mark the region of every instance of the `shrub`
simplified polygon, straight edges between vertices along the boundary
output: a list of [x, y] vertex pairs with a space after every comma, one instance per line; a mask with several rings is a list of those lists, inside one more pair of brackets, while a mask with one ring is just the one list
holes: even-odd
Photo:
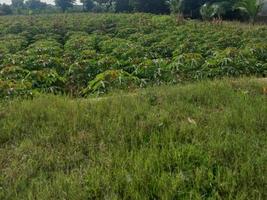
[[195, 53], [185, 53], [181, 55], [174, 58], [174, 60], [170, 66], [170, 70], [171, 69], [173, 73], [177, 74], [182, 77], [188, 79], [199, 79], [198, 73], [205, 61], [201, 54]]
[[255, 74], [256, 75], [262, 75], [264, 72], [264, 66], [262, 63], [258, 62], [252, 54], [242, 50], [235, 48], [226, 48], [225, 50], [216, 52], [213, 57], [207, 60], [206, 61], [201, 70], [201, 76], [212, 78], [218, 77], [229, 76], [238, 76]]
[[0, 98], [11, 98], [19, 96], [30, 97], [32, 97], [33, 92], [31, 87], [31, 83], [26, 81], [22, 81], [6, 80], [1, 80], [1, 77], [0, 79]]
[[97, 75], [95, 79], [89, 82], [88, 87], [83, 91], [83, 95], [87, 95], [91, 92], [95, 92], [100, 93], [106, 92], [111, 89], [118, 88], [123, 89], [121, 88], [126, 88], [137, 87], [140, 82], [140, 80], [136, 77], [128, 73], [121, 70], [108, 70], [98, 75]]

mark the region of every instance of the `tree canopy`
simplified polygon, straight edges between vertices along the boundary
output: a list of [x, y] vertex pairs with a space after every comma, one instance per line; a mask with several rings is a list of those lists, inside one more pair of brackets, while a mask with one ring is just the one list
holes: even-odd
[[64, 12], [69, 8], [73, 7], [73, 5], [75, 2], [75, 0], [55, 0], [55, 2], [56, 6], [57, 6]]
[[[58, 8], [64, 12], [70, 9], [76, 9], [76, 11], [108, 12], [145, 12], [157, 14], [167, 14], [169, 13], [178, 14], [188, 18], [202, 18], [203, 20], [216, 18], [225, 19], [248, 19], [252, 22], [254, 22], [257, 16], [261, 11], [264, 5], [263, 0], [54, 0], [55, 6], [48, 6], [40, 0], [11, 0], [11, 6], [5, 5], [1, 5], [1, 14], [3, 15], [13, 13], [11, 12], [20, 14], [22, 10], [35, 10], [37, 11], [45, 9], [49, 10]], [[75, 3], [81, 2], [82, 6]]]

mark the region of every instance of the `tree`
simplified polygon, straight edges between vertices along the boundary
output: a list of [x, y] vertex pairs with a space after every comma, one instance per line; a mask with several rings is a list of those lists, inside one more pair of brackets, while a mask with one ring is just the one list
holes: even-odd
[[83, 5], [83, 10], [87, 11], [91, 11], [94, 7], [94, 3], [93, 0], [81, 0], [81, 2]]
[[28, 0], [25, 4], [27, 8], [29, 8], [31, 10], [39, 10], [44, 9], [47, 5], [47, 4], [42, 2], [39, 0]]
[[0, 15], [8, 15], [12, 14], [12, 10], [11, 7], [5, 4], [3, 4], [1, 5], [0, 3]]
[[24, 7], [24, 0], [11, 0], [11, 4], [12, 10], [16, 12], [17, 14], [21, 14], [22, 10]]
[[183, 1], [185, 0], [171, 0], [169, 1], [168, 1], [170, 8], [171, 13], [176, 14], [181, 14], [183, 11], [182, 7], [183, 5]]
[[212, 4], [206, 3], [205, 4], [201, 6], [200, 10], [200, 14], [201, 14], [203, 20], [211, 20], [214, 16], [213, 17], [214, 13], [214, 10], [212, 6], [210, 5]]
[[207, 2], [207, 0], [184, 0], [183, 3], [183, 11], [184, 15], [192, 18], [199, 18], [200, 16], [200, 9], [203, 4]]
[[23, 8], [24, 6], [24, 0], [11, 0], [11, 3], [12, 7], [17, 8]]
[[170, 9], [169, 8], [168, 2], [165, 0], [130, 0], [130, 5], [133, 7], [134, 11], [141, 12], [146, 12], [158, 14], [168, 13]]
[[95, 3], [96, 1], [99, 5], [103, 6], [105, 11], [111, 11], [114, 4], [115, 4], [116, 0], [95, 0]]
[[116, 0], [115, 9], [116, 12], [131, 12], [132, 10], [132, 8], [130, 4], [130, 0]]
[[201, 6], [208, 0], [170, 0], [168, 1], [170, 8], [171, 12], [174, 13], [178, 14], [179, 13], [189, 17], [196, 18], [200, 17], [200, 10]]
[[264, 4], [262, 0], [238, 0], [240, 1], [236, 3], [235, 8], [240, 11], [246, 13], [249, 17], [251, 22], [254, 24], [255, 20], [257, 16], [260, 12], [262, 9]]
[[216, 2], [212, 4], [213, 10], [213, 16], [215, 17], [219, 17], [217, 18], [222, 19], [222, 16], [225, 15], [226, 15], [226, 13], [234, 9], [233, 8], [234, 3], [230, 1], [222, 1], [220, 2]]
[[56, 6], [60, 7], [64, 13], [68, 8], [74, 7], [73, 6], [73, 5], [75, 2], [75, 0], [55, 0], [55, 2]]
[[212, 3], [205, 3], [200, 9], [200, 13], [203, 19], [205, 20], [209, 20], [213, 18], [217, 18], [222, 19], [222, 17], [228, 13], [228, 12], [233, 10], [233, 7], [234, 3], [235, 2], [227, 0], [229, 1], [223, 1], [217, 2], [219, 1]]

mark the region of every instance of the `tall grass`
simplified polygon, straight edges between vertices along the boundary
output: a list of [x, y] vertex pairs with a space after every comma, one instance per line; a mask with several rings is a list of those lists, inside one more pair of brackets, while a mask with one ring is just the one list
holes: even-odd
[[267, 106], [266, 97], [261, 94], [262, 86], [258, 83], [245, 80], [238, 81], [224, 80], [226, 81], [204, 82], [182, 86], [149, 88], [132, 94], [117, 95], [100, 99], [70, 99], [66, 97], [45, 95], [31, 100], [14, 100], [10, 102], [1, 102], [0, 107], [0, 199], [71, 199], [75, 200], [82, 199], [261, 199], [267, 199], [266, 189], [267, 135]]

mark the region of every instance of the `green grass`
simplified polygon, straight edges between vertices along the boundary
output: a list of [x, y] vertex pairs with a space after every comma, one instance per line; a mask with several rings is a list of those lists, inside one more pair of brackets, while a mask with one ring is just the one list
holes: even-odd
[[203, 82], [179, 86], [165, 86], [146, 89], [130, 94], [113, 95], [98, 100], [94, 99], [71, 99], [66, 97], [47, 95], [28, 100], [17, 99], [0, 103], [0, 199], [45, 199], [67, 199], [71, 200], [88, 199], [199, 199], [261, 199], [267, 199], [266, 189], [267, 137], [267, 104], [266, 97], [262, 93], [263, 85], [254, 81], [242, 80], [227, 80]]

